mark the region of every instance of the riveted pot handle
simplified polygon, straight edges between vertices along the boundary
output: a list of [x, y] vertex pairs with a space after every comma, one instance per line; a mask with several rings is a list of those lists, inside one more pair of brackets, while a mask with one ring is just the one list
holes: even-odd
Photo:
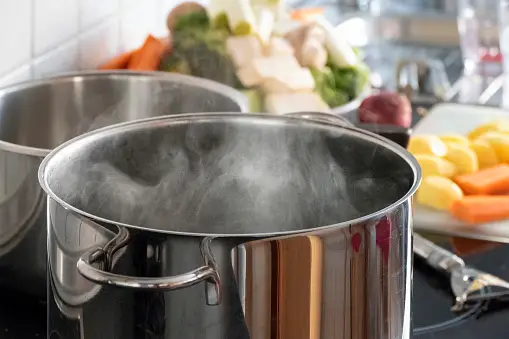
[[77, 262], [77, 268], [80, 274], [86, 279], [98, 284], [138, 290], [170, 291], [189, 287], [202, 282], [206, 282], [206, 300], [208, 305], [220, 305], [221, 299], [220, 278], [214, 261], [207, 244], [202, 244], [202, 251], [205, 261], [205, 265], [191, 271], [177, 275], [164, 277], [138, 277], [122, 275], [106, 271], [98, 268], [93, 265], [94, 259], [98, 251], [102, 251], [102, 248], [93, 248], [82, 255]]

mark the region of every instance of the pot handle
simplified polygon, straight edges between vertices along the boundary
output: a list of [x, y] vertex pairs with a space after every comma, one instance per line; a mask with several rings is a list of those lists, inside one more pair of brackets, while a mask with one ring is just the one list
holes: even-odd
[[398, 126], [383, 124], [376, 124], [360, 123], [354, 124], [345, 118], [331, 114], [315, 112], [297, 112], [285, 114], [287, 116], [331, 123], [338, 125], [348, 127], [356, 127], [381, 136], [386, 138], [405, 148], [407, 148], [412, 130], [411, 129]]
[[77, 263], [77, 268], [79, 273], [88, 280], [98, 284], [138, 290], [168, 291], [186, 288], [202, 282], [206, 282], [206, 300], [208, 305], [219, 305], [221, 302], [220, 278], [216, 268], [215, 262], [208, 246], [210, 239], [205, 239], [202, 243], [201, 248], [205, 263], [205, 265], [191, 271], [174, 276], [160, 277], [138, 277], [122, 275], [106, 271], [93, 266], [94, 260], [97, 256], [98, 251], [104, 251], [100, 248], [94, 248], [84, 253], [79, 259]]

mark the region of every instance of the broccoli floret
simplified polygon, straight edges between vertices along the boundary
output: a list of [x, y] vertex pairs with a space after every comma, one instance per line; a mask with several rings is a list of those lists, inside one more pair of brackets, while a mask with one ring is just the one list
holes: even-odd
[[210, 28], [206, 30], [196, 29], [186, 30], [174, 33], [172, 37], [172, 41], [173, 45], [172, 52], [163, 62], [161, 66], [163, 70], [177, 72], [205, 78], [219, 82], [234, 87], [238, 87], [240, 83], [236, 75], [236, 70], [226, 51], [226, 41], [228, 34], [227, 30]]
[[360, 64], [354, 67], [338, 67], [329, 62], [323, 70], [312, 69], [312, 73], [315, 80], [315, 90], [329, 106], [334, 107], [343, 105], [353, 100], [359, 96], [365, 88], [368, 82], [369, 70], [366, 65]]
[[179, 32], [187, 30], [208, 30], [211, 26], [208, 14], [205, 10], [202, 11], [194, 11], [180, 16], [175, 19], [175, 23], [173, 27], [172, 32], [173, 33]]

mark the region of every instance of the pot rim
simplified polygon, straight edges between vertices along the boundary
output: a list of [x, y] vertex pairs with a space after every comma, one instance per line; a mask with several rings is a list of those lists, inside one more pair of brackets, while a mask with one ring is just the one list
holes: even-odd
[[[127, 228], [164, 234], [187, 236], [219, 238], [229, 237], [240, 238], [250, 237], [254, 238], [300, 234], [331, 229], [339, 227], [347, 227], [353, 224], [363, 223], [383, 216], [412, 197], [419, 186], [422, 178], [422, 173], [417, 161], [406, 149], [395, 143], [374, 133], [354, 127], [338, 125], [330, 122], [310, 120], [282, 115], [270, 115], [263, 113], [253, 113], [247, 114], [235, 112], [223, 113], [194, 113], [155, 117], [115, 124], [80, 135], [60, 145], [50, 152], [42, 161], [38, 171], [38, 179], [42, 188], [50, 198], [66, 209], [80, 216], [93, 220]], [[118, 134], [123, 131], [135, 130], [151, 125], [163, 125], [181, 123], [188, 121], [198, 120], [207, 118], [217, 119], [221, 118], [250, 119], [258, 121], [292, 122], [302, 124], [322, 125], [334, 129], [350, 130], [355, 135], [376, 143], [381, 146], [389, 149], [406, 161], [413, 172], [413, 182], [410, 188], [401, 198], [384, 208], [361, 217], [333, 224], [320, 226], [301, 230], [257, 233], [228, 234], [204, 233], [163, 230], [118, 222], [91, 214], [75, 207], [66, 202], [55, 194], [50, 187], [46, 179], [47, 166], [59, 152], [80, 142], [84, 142], [88, 139], [96, 139], [104, 135]]]
[[[2, 87], [0, 87], [0, 96], [41, 86], [71, 81], [76, 82], [82, 81], [85, 78], [121, 78], [126, 77], [153, 78], [167, 82], [172, 82], [174, 81], [190, 85], [197, 85], [204, 88], [221, 94], [232, 99], [235, 103], [239, 105], [241, 112], [249, 112], [247, 97], [239, 91], [233, 88], [211, 80], [182, 74], [159, 71], [141, 71], [119, 70], [89, 70], [87, 71], [79, 71], [58, 73], [50, 77], [33, 80], [29, 80]], [[0, 149], [9, 152], [43, 158], [53, 150], [49, 149], [22, 145], [6, 141], [0, 139]]]

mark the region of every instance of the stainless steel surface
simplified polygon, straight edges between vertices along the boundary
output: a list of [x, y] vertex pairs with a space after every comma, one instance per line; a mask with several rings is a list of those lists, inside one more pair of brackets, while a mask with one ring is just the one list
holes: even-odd
[[[284, 116], [228, 114], [181, 115], [121, 124], [87, 134], [59, 147], [44, 160], [40, 169], [40, 182], [48, 194], [49, 250], [49, 294], [48, 335], [69, 339], [78, 338], [139, 339], [148, 337], [177, 338], [264, 339], [274, 337], [305, 339], [371, 338], [375, 339], [410, 338], [411, 198], [420, 181], [420, 171], [415, 161], [404, 149], [373, 134], [334, 123]], [[97, 248], [112, 254], [97, 256], [96, 269], [123, 276], [127, 283], [135, 283], [141, 279], [174, 276], [203, 265], [204, 241], [216, 265], [221, 295], [220, 305], [207, 306], [208, 284], [199, 284], [167, 292], [156, 285], [143, 289], [113, 288], [107, 282], [95, 283], [82, 276], [76, 267], [81, 255]], [[104, 180], [89, 171], [105, 161], [126, 174]], [[139, 199], [133, 188], [144, 182], [163, 200]], [[173, 183], [161, 180], [172, 174], [187, 175]], [[196, 170], [209, 180], [199, 185], [193, 179]], [[124, 246], [115, 246], [115, 233], [121, 239], [129, 239]], [[174, 188], [181, 182], [190, 184], [183, 190]], [[120, 186], [120, 197], [110, 190]], [[190, 171], [184, 171], [176, 164], [184, 164]], [[158, 191], [161, 184], [171, 191]], [[190, 195], [199, 204], [186, 200]]]
[[[110, 255], [109, 251], [102, 248], [93, 248], [81, 255], [77, 263], [77, 269], [79, 273], [87, 279], [98, 284], [105, 284], [117, 287], [129, 288], [137, 290], [174, 290], [189, 287], [201, 282], [205, 282], [212, 285], [212, 288], [207, 288], [207, 295], [206, 297], [208, 305], [217, 305], [221, 302], [220, 284], [219, 277], [215, 263], [209, 247], [209, 238], [202, 242], [201, 250], [203, 258], [204, 265], [191, 271], [174, 276], [156, 278], [144, 277], [131, 277], [117, 274], [106, 271], [111, 269], [110, 265], [105, 265], [104, 269], [97, 268], [92, 264], [97, 263], [103, 264], [105, 260], [103, 256]], [[121, 248], [127, 244], [128, 237], [117, 236], [108, 244], [104, 248], [108, 248], [112, 246]], [[121, 233], [129, 234], [124, 228]], [[117, 238], [123, 238], [119, 242]]]
[[118, 72], [93, 72], [69, 74], [47, 79], [24, 83], [0, 89], [0, 282], [42, 295], [46, 294], [46, 240], [45, 197], [37, 181], [37, 170], [43, 157], [53, 148], [63, 142], [84, 132], [112, 124], [150, 116], [201, 111], [246, 111], [245, 98], [238, 92], [222, 85], [185, 76], [153, 73]]
[[429, 265], [436, 269], [444, 271], [451, 274], [454, 269], [461, 266], [465, 266], [464, 261], [459, 257], [417, 234], [414, 234], [414, 245], [413, 249], [414, 253], [426, 260]]
[[343, 126], [353, 127], [353, 125], [350, 121], [345, 118], [331, 114], [324, 113], [318, 112], [295, 112], [291, 113], [284, 114], [287, 116], [318, 121], [326, 122]]
[[468, 303], [482, 300], [499, 299], [509, 296], [509, 282], [492, 275], [467, 266], [461, 258], [428, 240], [419, 235], [414, 232], [414, 243], [413, 252], [424, 259], [432, 267], [443, 272], [447, 273], [450, 277], [451, 288], [455, 296], [456, 303], [451, 309], [455, 311], [462, 311], [468, 307]]
[[440, 60], [426, 59], [417, 60], [411, 59], [404, 59], [399, 61], [396, 67], [395, 80], [398, 92], [406, 95], [409, 100], [421, 102], [428, 100], [435, 102], [448, 100], [451, 95], [452, 97], [451, 88], [444, 65]]

